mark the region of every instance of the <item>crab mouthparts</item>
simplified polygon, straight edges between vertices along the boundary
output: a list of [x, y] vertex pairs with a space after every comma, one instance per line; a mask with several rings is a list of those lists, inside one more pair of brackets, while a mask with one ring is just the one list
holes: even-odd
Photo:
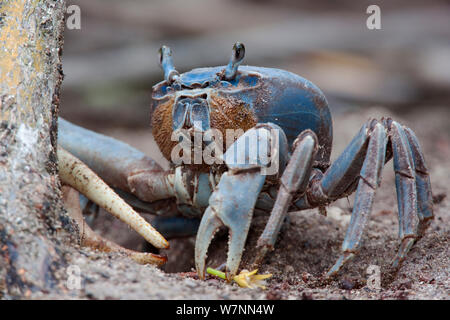
[[185, 97], [187, 98], [182, 98], [177, 101], [173, 109], [172, 119], [173, 130], [175, 131], [179, 129], [188, 129], [192, 128], [196, 131], [204, 132], [210, 129], [210, 111], [209, 106], [205, 98], [191, 98]]

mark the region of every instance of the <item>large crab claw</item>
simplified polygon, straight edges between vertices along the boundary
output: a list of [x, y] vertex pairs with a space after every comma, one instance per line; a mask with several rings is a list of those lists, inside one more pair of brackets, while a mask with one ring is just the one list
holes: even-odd
[[[205, 276], [207, 251], [215, 232], [222, 226], [229, 227], [229, 235], [228, 252], [225, 271], [229, 280], [237, 273], [251, 221], [255, 204], [268, 174], [278, 174], [280, 159], [279, 146], [286, 146], [286, 139], [281, 129], [273, 124], [260, 124], [245, 133], [231, 146], [224, 155], [224, 159], [229, 169], [221, 178], [215, 190], [209, 200], [209, 205], [202, 218], [197, 235], [195, 250], [195, 261], [198, 274], [202, 280]], [[282, 134], [283, 143], [279, 144], [280, 134]], [[283, 150], [282, 155], [286, 155], [288, 150]], [[270, 153], [270, 159], [267, 158]]]
[[214, 235], [218, 228], [224, 225], [230, 229], [229, 247], [226, 265], [227, 278], [237, 273], [253, 213], [253, 209], [257, 199], [266, 178], [258, 172], [253, 172], [245, 172], [238, 174], [233, 174], [225, 173], [221, 178], [216, 191], [212, 195], [209, 201], [209, 206], [205, 212], [201, 221], [197, 235], [195, 250], [195, 255], [196, 267], [200, 278], [205, 278], [205, 266], [207, 250]]

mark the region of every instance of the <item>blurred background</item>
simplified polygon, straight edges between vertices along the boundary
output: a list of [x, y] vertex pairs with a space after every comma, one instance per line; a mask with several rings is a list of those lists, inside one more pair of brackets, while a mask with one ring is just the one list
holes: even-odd
[[[157, 62], [157, 51], [162, 44], [168, 45], [173, 49], [176, 68], [181, 72], [194, 68], [227, 64], [233, 43], [240, 41], [246, 45], [245, 64], [287, 69], [309, 79], [320, 87], [328, 98], [333, 114], [371, 105], [378, 105], [401, 112], [436, 105], [450, 105], [450, 1], [441, 0], [419, 1], [362, 1], [248, 0], [152, 0], [68, 0], [66, 5], [77, 4], [81, 10], [81, 30], [66, 30], [63, 59], [65, 78], [63, 84], [61, 116], [91, 128], [111, 127], [145, 128], [149, 126], [149, 109], [152, 85], [162, 80], [162, 73]], [[370, 30], [366, 27], [367, 7], [376, 3], [381, 9], [381, 30]]]
[[[223, 65], [228, 62], [233, 44], [238, 40], [246, 45], [245, 64], [286, 69], [310, 80], [320, 87], [327, 97], [333, 114], [334, 138], [332, 158], [336, 158], [369, 117], [391, 116], [412, 128], [419, 137], [432, 172], [433, 190], [439, 202], [446, 197], [450, 175], [450, 1], [438, 0], [363, 1], [249, 0], [152, 0], [67, 0], [68, 5], [75, 4], [81, 8], [81, 30], [66, 30], [63, 60], [64, 78], [60, 114], [68, 120], [93, 130], [118, 138], [145, 152], [167, 169], [168, 163], [161, 155], [151, 135], [150, 122], [151, 87], [164, 78], [158, 64], [158, 50], [162, 44], [169, 45], [173, 49], [175, 67], [181, 72], [200, 67]], [[142, 239], [116, 219], [105, 214], [92, 227], [104, 236], [129, 248], [146, 251]], [[193, 265], [194, 237], [187, 241], [171, 241], [171, 259], [163, 269], [170, 272], [190, 270]], [[367, 6], [377, 4], [381, 10], [381, 30], [369, 30], [366, 25]], [[390, 196], [395, 193], [392, 167], [384, 176], [383, 192]], [[350, 202], [345, 199], [337, 205], [348, 215], [351, 211]]]

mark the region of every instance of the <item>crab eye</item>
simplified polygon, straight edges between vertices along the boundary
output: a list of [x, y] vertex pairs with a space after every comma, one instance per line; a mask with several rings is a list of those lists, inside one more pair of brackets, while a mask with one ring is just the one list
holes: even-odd
[[229, 62], [224, 71], [223, 80], [228, 80], [226, 81], [233, 80], [238, 72], [238, 68], [243, 59], [245, 55], [245, 48], [243, 44], [239, 42], [236, 42], [233, 47], [231, 58]]
[[240, 61], [244, 58], [245, 52], [245, 48], [243, 44], [238, 42], [234, 45], [233, 49], [234, 53], [234, 57], [235, 61]]
[[163, 59], [163, 47], [162, 47], [158, 50], [158, 54], [159, 64], [162, 65]]

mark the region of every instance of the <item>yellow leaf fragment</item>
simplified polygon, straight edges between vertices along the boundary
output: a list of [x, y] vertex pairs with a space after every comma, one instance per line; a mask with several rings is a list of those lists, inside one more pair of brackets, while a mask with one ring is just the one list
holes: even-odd
[[250, 271], [244, 269], [238, 274], [240, 275], [236, 275], [233, 279], [240, 287], [250, 288], [252, 289], [257, 288], [266, 289], [264, 280], [271, 277], [273, 275], [271, 274], [257, 274], [257, 269], [254, 270], [250, 272]]

